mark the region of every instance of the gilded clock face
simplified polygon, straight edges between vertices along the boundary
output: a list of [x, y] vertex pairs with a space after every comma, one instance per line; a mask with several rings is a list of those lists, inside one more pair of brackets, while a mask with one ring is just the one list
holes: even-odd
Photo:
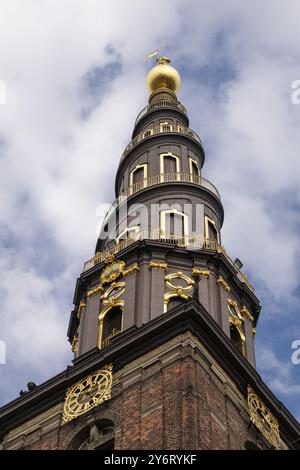
[[280, 445], [279, 425], [277, 420], [266, 406], [255, 393], [248, 385], [248, 404], [250, 416], [250, 419], [271, 444], [277, 449]]
[[64, 406], [63, 423], [67, 422], [85, 413], [94, 407], [111, 398], [112, 374], [112, 365], [108, 365], [81, 380], [68, 389], [65, 400]]

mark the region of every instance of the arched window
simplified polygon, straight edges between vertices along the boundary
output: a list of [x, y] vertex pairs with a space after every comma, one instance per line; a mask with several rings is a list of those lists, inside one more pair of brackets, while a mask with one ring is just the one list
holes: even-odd
[[189, 161], [189, 166], [191, 181], [199, 184], [200, 180], [200, 170], [197, 161], [193, 159], [190, 156]]
[[184, 127], [182, 123], [178, 121], [177, 122], [177, 132], [183, 133], [184, 131]]
[[215, 221], [207, 216], [205, 216], [205, 236], [206, 240], [213, 241], [217, 243], [220, 243], [219, 237], [219, 233], [217, 229]]
[[112, 338], [122, 332], [123, 328], [123, 312], [124, 300], [116, 300], [113, 305], [110, 305], [100, 312], [99, 319], [98, 345], [98, 348], [101, 349], [109, 346]]
[[130, 186], [129, 191], [129, 195], [133, 194], [146, 186], [147, 172], [147, 164], [139, 164], [131, 171], [129, 184]]
[[86, 427], [79, 432], [72, 440], [68, 446], [68, 450], [114, 450], [114, 425], [112, 421], [108, 419], [101, 419]]
[[183, 292], [180, 293], [176, 292], [167, 292], [164, 296], [164, 313], [165, 313], [175, 307], [183, 303], [188, 299], [191, 298], [191, 295], [187, 293]]
[[160, 154], [160, 166], [161, 182], [167, 181], [165, 182], [181, 180], [180, 179], [180, 161], [179, 157], [169, 152], [167, 153]]
[[189, 232], [188, 227], [188, 215], [181, 212], [176, 209], [172, 209], [168, 210], [161, 211], [160, 216], [160, 232], [162, 238], [168, 238], [176, 240], [184, 244], [185, 237], [187, 237]]
[[152, 134], [153, 136], [153, 129], [147, 129], [147, 130], [143, 132], [142, 137], [142, 138], [146, 138], [151, 136]]
[[235, 347], [239, 350], [241, 354], [244, 354], [244, 348], [242, 339], [239, 331], [235, 325], [231, 324], [230, 327], [230, 338]]
[[171, 132], [172, 130], [172, 125], [168, 122], [163, 122], [161, 123], [160, 124], [160, 132]]
[[123, 313], [121, 307], [117, 306], [118, 307], [112, 307], [109, 312], [105, 316], [103, 321], [102, 338], [102, 348], [109, 346], [111, 339], [122, 331], [122, 319]]
[[121, 239], [122, 240], [131, 238], [135, 240], [137, 238], [140, 231], [140, 227], [139, 225], [135, 225], [137, 226], [127, 227], [120, 233], [116, 239], [116, 243], [119, 243]]

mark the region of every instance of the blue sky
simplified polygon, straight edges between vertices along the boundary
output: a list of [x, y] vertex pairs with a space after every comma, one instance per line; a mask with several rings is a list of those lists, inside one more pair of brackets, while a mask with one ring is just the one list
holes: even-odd
[[300, 54], [299, 39], [300, 7], [298, 1], [191, 1], [125, 1], [62, 0], [57, 4], [49, 0], [7, 1], [0, 5], [0, 79], [6, 83], [7, 103], [0, 106], [0, 265], [2, 276], [0, 287], [0, 339], [7, 343], [7, 365], [0, 365], [0, 404], [13, 400], [30, 379], [40, 383], [63, 369], [72, 359], [66, 333], [76, 280], [84, 262], [93, 255], [101, 215], [114, 199], [114, 176], [122, 153], [130, 138], [135, 118], [147, 101], [145, 77], [150, 65], [144, 62], [144, 56], [157, 48], [170, 57], [183, 78], [179, 98], [188, 110], [191, 126], [202, 138], [207, 153], [203, 175], [216, 184], [221, 193], [225, 211], [222, 241], [232, 258], [240, 258], [262, 304], [262, 310], [256, 338], [258, 371], [285, 405], [300, 419], [300, 367], [291, 363], [291, 343], [300, 337], [299, 296], [300, 113], [300, 106], [291, 102], [292, 82], [300, 78]]

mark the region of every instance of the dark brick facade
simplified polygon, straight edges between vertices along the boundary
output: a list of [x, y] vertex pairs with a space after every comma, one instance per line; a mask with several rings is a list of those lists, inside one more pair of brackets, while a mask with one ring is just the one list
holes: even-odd
[[[121, 449], [243, 449], [247, 440], [257, 443], [256, 433], [251, 429], [246, 400], [229, 377], [225, 375], [219, 366], [203, 348], [199, 349], [199, 342], [192, 334], [187, 333], [177, 337], [134, 361], [114, 374], [112, 399], [90, 412], [62, 426], [60, 424], [62, 404], [57, 408], [58, 419], [56, 428], [47, 433], [49, 417], [40, 416], [38, 429], [30, 433], [30, 420], [20, 431], [26, 435], [23, 447], [30, 449], [76, 449], [88, 438], [91, 425], [95, 422], [113, 422], [115, 437], [114, 448]], [[10, 448], [13, 444], [17, 429], [8, 438], [5, 447]]]

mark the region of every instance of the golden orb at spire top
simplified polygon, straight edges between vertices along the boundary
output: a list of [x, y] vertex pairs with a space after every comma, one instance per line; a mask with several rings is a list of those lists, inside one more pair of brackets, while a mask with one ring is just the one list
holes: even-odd
[[146, 83], [147, 81], [147, 87], [150, 93], [152, 93], [159, 89], [169, 89], [175, 93], [179, 90], [181, 83], [180, 75], [177, 70], [173, 67], [169, 65], [171, 63], [171, 59], [163, 56], [156, 60], [156, 65], [150, 70], [147, 76]]

